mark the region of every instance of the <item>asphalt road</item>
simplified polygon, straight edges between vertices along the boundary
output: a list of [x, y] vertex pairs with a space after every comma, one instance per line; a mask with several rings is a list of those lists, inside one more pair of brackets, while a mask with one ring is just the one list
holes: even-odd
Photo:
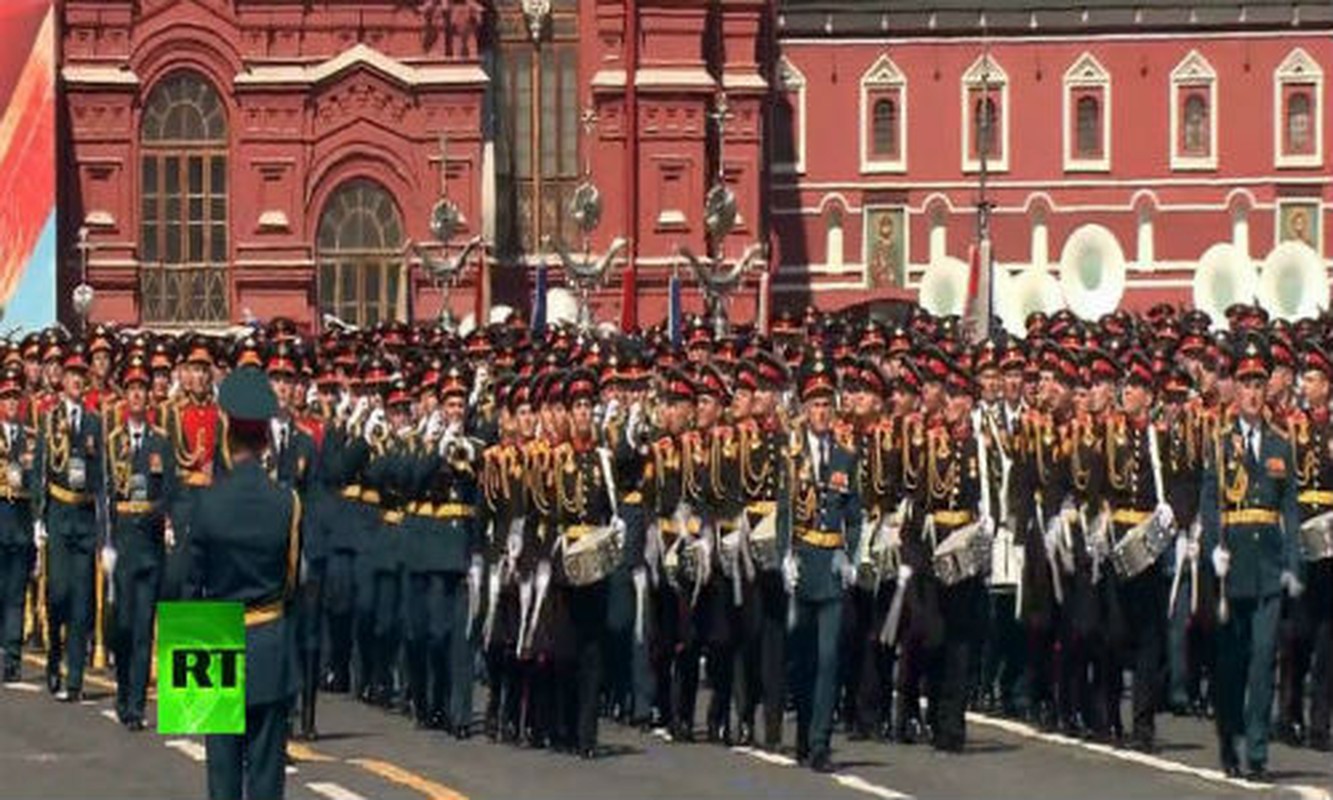
[[[1333, 787], [1333, 757], [1275, 744], [1270, 763], [1277, 784], [1262, 786], [1227, 780], [1217, 770], [1211, 722], [1160, 716], [1161, 754], [1151, 758], [1042, 734], [1012, 722], [972, 717], [966, 753], [939, 755], [927, 747], [851, 741], [835, 736], [835, 775], [820, 775], [794, 765], [791, 757], [704, 744], [682, 745], [616, 725], [604, 724], [600, 735], [608, 754], [591, 763], [552, 753], [492, 744], [479, 737], [460, 743], [439, 733], [415, 730], [407, 719], [339, 697], [323, 697], [319, 711], [320, 742], [294, 748], [287, 786], [288, 797], [334, 800], [380, 799], [487, 800], [678, 798], [794, 800], [821, 797], [845, 799], [948, 798], [988, 800], [1052, 798], [1295, 798], [1327, 800]], [[200, 740], [125, 731], [115, 722], [110, 684], [96, 676], [87, 683], [91, 696], [81, 705], [55, 704], [39, 686], [39, 668], [27, 663], [24, 683], [0, 689], [0, 798], [186, 798], [206, 795]]]

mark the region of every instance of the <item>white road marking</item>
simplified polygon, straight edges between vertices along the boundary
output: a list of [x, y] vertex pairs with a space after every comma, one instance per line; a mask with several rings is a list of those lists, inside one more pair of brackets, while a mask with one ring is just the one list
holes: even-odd
[[897, 791], [868, 781], [856, 775], [838, 773], [831, 776], [836, 783], [846, 788], [865, 793], [888, 800], [911, 800], [912, 796]]
[[731, 749], [735, 752], [743, 754], [764, 762], [780, 766], [788, 767], [795, 766], [797, 762], [792, 758], [788, 756], [752, 747], [737, 746]]
[[91, 706], [95, 706], [99, 703], [96, 700], [84, 699], [80, 701], [80, 705], [86, 707]]
[[336, 783], [326, 782], [314, 782], [312, 783], [307, 783], [306, 787], [312, 791], [331, 800], [366, 800], [363, 796], [358, 794], [343, 787]]
[[292, 775], [297, 774], [298, 771], [296, 767], [292, 765], [285, 765], [285, 775]]
[[163, 742], [166, 747], [179, 751], [196, 762], [202, 762], [206, 761], [206, 752], [204, 746], [198, 742], [186, 739], [173, 739]]
[[119, 723], [119, 718], [116, 712], [111, 709], [103, 709], [98, 713], [103, 717], [113, 722]]
[[1299, 784], [1274, 784], [1229, 777], [1219, 769], [1198, 767], [1140, 752], [1116, 748], [1105, 744], [1090, 742], [1058, 734], [1043, 732], [1028, 724], [968, 711], [967, 717], [969, 721], [1006, 731], [1027, 738], [1063, 746], [1075, 747], [1104, 756], [1166, 772], [1186, 775], [1251, 791], [1279, 791], [1292, 793], [1303, 800], [1333, 800], [1328, 789]]
[[3, 684], [4, 688], [12, 690], [32, 693], [36, 693], [41, 690], [39, 686], [35, 684], [27, 682], [12, 682]]

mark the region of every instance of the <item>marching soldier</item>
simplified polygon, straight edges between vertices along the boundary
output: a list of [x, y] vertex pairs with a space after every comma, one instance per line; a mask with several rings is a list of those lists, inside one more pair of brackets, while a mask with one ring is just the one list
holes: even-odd
[[738, 699], [738, 743], [746, 747], [755, 743], [755, 715], [761, 701], [763, 705], [763, 747], [774, 751], [781, 745], [782, 717], [786, 699], [786, 623], [788, 599], [781, 573], [776, 535], [779, 492], [785, 473], [784, 449], [788, 441], [784, 425], [785, 412], [780, 403], [780, 394], [790, 382], [787, 367], [775, 355], [762, 350], [754, 354], [751, 364], [754, 386], [749, 415], [737, 420], [738, 448], [736, 476], [750, 534], [745, 544], [753, 567], [747, 579], [743, 601], [741, 655], [736, 694]]
[[[62, 362], [63, 393], [44, 416], [37, 450], [41, 485], [36, 500], [38, 547], [44, 547], [47, 561], [47, 604], [50, 638], [47, 662], [47, 685], [50, 692], [66, 702], [78, 702], [82, 695], [83, 675], [92, 618], [94, 582], [94, 553], [104, 536], [98, 532], [96, 504], [104, 475], [102, 426], [99, 416], [84, 409], [82, 401], [87, 365], [83, 344], [75, 341]], [[67, 661], [63, 689], [60, 668], [63, 653]]]
[[143, 731], [145, 700], [151, 662], [155, 612], [164, 561], [167, 515], [175, 492], [177, 475], [173, 449], [163, 430], [152, 426], [148, 418], [150, 377], [146, 363], [141, 357], [130, 361], [121, 382], [125, 392], [124, 418], [113, 426], [107, 438], [107, 459], [114, 554], [113, 576], [115, 601], [114, 647], [117, 685], [116, 706], [118, 720], [130, 731]]
[[1130, 746], [1143, 752], [1155, 752], [1155, 718], [1166, 635], [1168, 583], [1159, 557], [1174, 540], [1175, 514], [1166, 498], [1163, 468], [1164, 438], [1154, 414], [1154, 376], [1149, 360], [1140, 350], [1128, 354], [1120, 411], [1109, 416], [1104, 434], [1106, 438], [1104, 467], [1105, 491], [1111, 510], [1110, 545], [1128, 555], [1116, 560], [1110, 587], [1112, 627], [1110, 680], [1105, 702], [1112, 713], [1118, 712], [1123, 670], [1127, 667], [1133, 671], [1133, 716]]
[[787, 479], [779, 498], [779, 550], [784, 553], [784, 576], [794, 602], [794, 676], [797, 711], [797, 760], [820, 772], [832, 772], [830, 740], [837, 687], [839, 630], [844, 593], [855, 581], [855, 557], [861, 532], [862, 512], [856, 479], [858, 472], [857, 455], [850, 427], [835, 426], [833, 402], [837, 389], [832, 368], [817, 356], [804, 368], [799, 391], [804, 408], [804, 424], [793, 430], [787, 454]]
[[183, 395], [166, 409], [165, 429], [176, 451], [176, 461], [179, 472], [179, 489], [173, 501], [171, 514], [174, 537], [169, 540], [162, 595], [165, 600], [180, 597], [188, 565], [188, 540], [194, 502], [201, 491], [209, 486], [223, 466], [219, 438], [221, 427], [217, 404], [214, 398], [212, 374], [214, 354], [208, 340], [197, 336], [188, 344], [180, 370]]
[[318, 467], [314, 440], [298, 423], [296, 411], [300, 389], [297, 379], [299, 371], [298, 354], [285, 340], [273, 345], [265, 366], [278, 406], [278, 412], [271, 422], [271, 447], [268, 459], [270, 474], [279, 486], [296, 491], [306, 510], [303, 519], [303, 551], [306, 555], [307, 574], [295, 606], [294, 627], [300, 664], [298, 706], [300, 739], [311, 740], [317, 738], [315, 719], [316, 698], [319, 681], [319, 654], [320, 634], [319, 594], [322, 585], [318, 574], [313, 574], [309, 566], [323, 561], [322, 549], [323, 539], [317, 514], [317, 504], [312, 501], [311, 490]]
[[[1330, 667], [1333, 626], [1333, 553], [1307, 547], [1304, 553], [1309, 588], [1301, 598], [1283, 601], [1293, 607], [1288, 614], [1296, 628], [1282, 643], [1279, 658], [1279, 736], [1296, 745], [1306, 740], [1311, 748], [1325, 751], [1329, 750], [1329, 710], [1333, 695], [1333, 672]], [[1298, 501], [1303, 525], [1333, 512], [1333, 424], [1330, 420], [1329, 389], [1333, 363], [1327, 353], [1315, 343], [1306, 344], [1302, 354], [1301, 388], [1306, 409], [1291, 416], [1289, 431], [1296, 479], [1299, 485]], [[1305, 721], [1304, 688], [1307, 667], [1311, 680], [1308, 738], [1302, 736]]]
[[554, 648], [559, 740], [580, 757], [588, 760], [597, 756], [597, 725], [603, 667], [602, 648], [607, 616], [607, 583], [605, 574], [571, 572], [570, 551], [586, 536], [599, 536], [609, 548], [613, 537], [624, 538], [624, 523], [615, 518], [616, 504], [609, 451], [598, 449], [597, 433], [593, 425], [593, 402], [597, 396], [596, 378], [590, 370], [576, 369], [569, 374], [563, 397], [569, 409], [570, 437], [554, 449], [550, 480], [554, 486], [554, 533], [560, 537], [559, 547], [566, 557], [554, 566], [556, 590], [551, 616], [557, 641]]
[[1264, 395], [1270, 368], [1261, 342], [1251, 335], [1236, 358], [1237, 416], [1235, 423], [1218, 429], [1206, 454], [1200, 506], [1207, 552], [1220, 584], [1216, 687], [1217, 721], [1222, 766], [1230, 777], [1242, 774], [1238, 740], [1243, 738], [1250, 779], [1267, 780], [1269, 717], [1272, 706], [1275, 651], [1282, 595], [1296, 596], [1302, 591], [1300, 550], [1297, 534], [1300, 518], [1297, 481], [1289, 443], [1264, 420]]
[[283, 798], [288, 708], [298, 684], [293, 653], [295, 631], [289, 613], [299, 582], [302, 504], [295, 490], [278, 486], [265, 471], [261, 460], [269, 445], [271, 420], [278, 414], [278, 402], [265, 374], [250, 366], [235, 369], [219, 386], [219, 409], [228, 416], [226, 442], [232, 469], [198, 497], [189, 542], [189, 570], [186, 588], [189, 597], [242, 602], [245, 606], [246, 646], [246, 734], [205, 736], [209, 796], [215, 800], [229, 800], [240, 797]]
[[24, 376], [18, 367], [8, 366], [0, 376], [0, 468], [4, 468], [3, 489], [0, 493], [0, 655], [3, 659], [3, 683], [20, 681], [25, 590], [33, 557], [31, 498], [35, 482], [43, 476], [34, 475], [37, 435], [19, 415]]
[[523, 546], [527, 504], [524, 447], [533, 438], [535, 422], [530, 395], [530, 380], [518, 378], [503, 392], [499, 421], [501, 439], [483, 452], [482, 488], [485, 505], [482, 509], [482, 525], [490, 532], [486, 542], [487, 587], [485, 613], [481, 639], [487, 670], [488, 693], [485, 720], [485, 733], [494, 740], [515, 742], [519, 735], [522, 683], [516, 652], [520, 625], [520, 607], [516, 571]]
[[476, 517], [479, 487], [477, 478], [479, 445], [467, 436], [464, 427], [468, 389], [466, 373], [456, 365], [447, 370], [438, 389], [443, 409], [435, 430], [428, 426], [414, 453], [406, 455], [411, 475], [408, 492], [417, 502], [409, 502], [403, 545], [408, 574], [409, 682], [413, 695], [413, 706], [419, 725], [447, 730], [460, 740], [471, 734], [473, 670], [471, 630], [480, 611], [482, 568], [482, 540]]

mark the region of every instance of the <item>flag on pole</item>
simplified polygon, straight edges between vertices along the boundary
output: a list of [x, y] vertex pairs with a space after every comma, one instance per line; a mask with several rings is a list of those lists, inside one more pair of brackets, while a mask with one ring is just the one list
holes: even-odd
[[545, 263], [541, 263], [537, 266], [534, 290], [532, 322], [532, 331], [538, 335], [543, 334], [546, 323], [547, 285], [547, 267]]
[[970, 253], [970, 263], [966, 312], [966, 319], [969, 341], [974, 344], [982, 343], [990, 337], [992, 300], [991, 296], [992, 276], [991, 248], [989, 239], [984, 238], [977, 244], [972, 246]]
[[633, 260], [636, 248], [631, 246], [628, 251], [630, 260], [622, 274], [621, 325], [621, 330], [626, 332], [634, 330], [637, 326], [637, 271], [634, 265]]
[[670, 337], [673, 347], [677, 348], [681, 346], [682, 332], [681, 281], [679, 275], [674, 271], [669, 280], [668, 315], [668, 321]]

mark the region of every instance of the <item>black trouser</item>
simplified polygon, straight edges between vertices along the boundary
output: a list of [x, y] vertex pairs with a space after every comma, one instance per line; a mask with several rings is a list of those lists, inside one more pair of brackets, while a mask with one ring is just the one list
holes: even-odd
[[[1128, 651], [1121, 666], [1129, 666], [1133, 671], [1132, 707], [1133, 711], [1133, 738], [1140, 743], [1151, 743], [1155, 735], [1155, 715], [1163, 680], [1163, 663], [1166, 634], [1166, 613], [1169, 587], [1156, 564], [1133, 578], [1120, 580], [1117, 591], [1126, 628]], [[1119, 698], [1118, 690], [1112, 697]]]
[[881, 582], [875, 590], [857, 587], [850, 591], [843, 607], [842, 641], [843, 653], [840, 662], [842, 673], [841, 686], [843, 719], [847, 726], [863, 736], [876, 734], [890, 714], [886, 688], [891, 680], [894, 659], [892, 650], [880, 644], [879, 636], [893, 592], [893, 583]]
[[328, 685], [331, 691], [346, 692], [350, 685], [350, 674], [355, 616], [355, 566], [356, 552], [349, 550], [337, 550], [329, 557], [323, 584], [323, 609], [326, 620], [329, 649], [327, 658], [329, 675]]
[[1314, 647], [1314, 624], [1310, 608], [1303, 597], [1294, 599], [1284, 595], [1282, 600], [1281, 619], [1279, 626], [1278, 661], [1278, 711], [1279, 727], [1288, 729], [1305, 723], [1305, 680], [1310, 671]]
[[299, 725], [301, 734], [308, 737], [315, 734], [316, 702], [320, 682], [322, 603], [323, 588], [322, 577], [325, 571], [325, 565], [322, 561], [311, 565], [307, 579], [300, 587], [296, 607], [296, 625], [297, 651], [300, 663]]
[[[517, 620], [519, 613], [517, 590], [511, 586], [502, 588], [497, 600], [498, 607], [494, 610], [491, 637], [485, 648], [487, 687], [486, 725], [491, 735], [507, 739], [514, 737], [519, 729], [523, 680], [516, 652], [517, 640]], [[495, 564], [491, 569], [500, 569]]]
[[572, 586], [560, 587], [567, 599], [570, 625], [572, 630], [574, 660], [561, 662], [558, 669], [563, 728], [572, 734], [572, 739], [581, 752], [596, 748], [599, 704], [603, 667], [603, 640], [606, 628], [607, 598], [607, 583], [603, 580], [591, 585], [579, 587]]
[[121, 721], [143, 720], [152, 651], [155, 612], [160, 578], [160, 567], [155, 563], [131, 573], [124, 565], [118, 564], [114, 576], [116, 601], [115, 606], [114, 647], [117, 688], [116, 697], [116, 710]]
[[20, 664], [23, 627], [23, 615], [25, 596], [31, 562], [31, 548], [26, 545], [11, 545], [0, 546], [0, 651], [3, 655], [3, 668], [18, 669]]
[[656, 633], [653, 645], [653, 660], [656, 702], [668, 726], [692, 730], [699, 677], [700, 643], [697, 633], [695, 609], [691, 606], [688, 588], [677, 589], [664, 581], [658, 588], [655, 600]]
[[739, 626], [738, 614], [735, 606], [732, 581], [718, 569], [702, 589], [699, 603], [700, 637], [705, 643], [707, 678], [711, 691], [706, 718], [710, 735], [729, 729], [736, 659], [736, 631]]
[[996, 695], [1001, 713], [1012, 714], [1022, 712], [1024, 703], [1022, 681], [1025, 664], [1025, 643], [1022, 625], [1015, 617], [1016, 592], [1010, 589], [989, 591], [989, 621], [985, 638], [984, 661], [982, 668], [981, 685], [984, 693]]
[[238, 800], [243, 797], [252, 800], [280, 800], [284, 796], [285, 770], [286, 725], [289, 703], [280, 702], [246, 707], [246, 733], [242, 735], [210, 735], [205, 737], [208, 791], [210, 800]]
[[[72, 692], [81, 691], [88, 641], [93, 615], [93, 590], [95, 578], [94, 555], [95, 540], [92, 508], [78, 510], [64, 509], [64, 523], [58, 529], [53, 523], [56, 512], [50, 512], [50, 534], [47, 544], [48, 571], [47, 596], [50, 636], [47, 665], [48, 674], [58, 673], [62, 654], [62, 641], [67, 650], [67, 688]], [[87, 518], [75, 521], [71, 519], [76, 513]], [[72, 536], [64, 532], [67, 525], [73, 529]]]
[[1307, 590], [1302, 599], [1306, 604], [1311, 620], [1312, 633], [1311, 684], [1311, 697], [1309, 719], [1309, 741], [1323, 747], [1330, 742], [1330, 704], [1333, 700], [1333, 664], [1329, 663], [1333, 655], [1333, 558], [1307, 564]]
[[979, 624], [985, 609], [985, 585], [980, 578], [972, 578], [953, 585], [939, 587], [940, 609], [944, 624], [943, 643], [931, 652], [930, 659], [932, 678], [929, 683], [934, 733], [933, 744], [940, 749], [957, 750], [964, 746], [966, 735], [965, 720], [971, 664]]
[[764, 707], [764, 745], [775, 748], [781, 741], [783, 712], [786, 698], [786, 660], [785, 651], [788, 598], [778, 571], [758, 572], [754, 581], [746, 584], [742, 612], [742, 634], [740, 667], [736, 689], [739, 719], [749, 726], [753, 726], [758, 705], [762, 700]]

